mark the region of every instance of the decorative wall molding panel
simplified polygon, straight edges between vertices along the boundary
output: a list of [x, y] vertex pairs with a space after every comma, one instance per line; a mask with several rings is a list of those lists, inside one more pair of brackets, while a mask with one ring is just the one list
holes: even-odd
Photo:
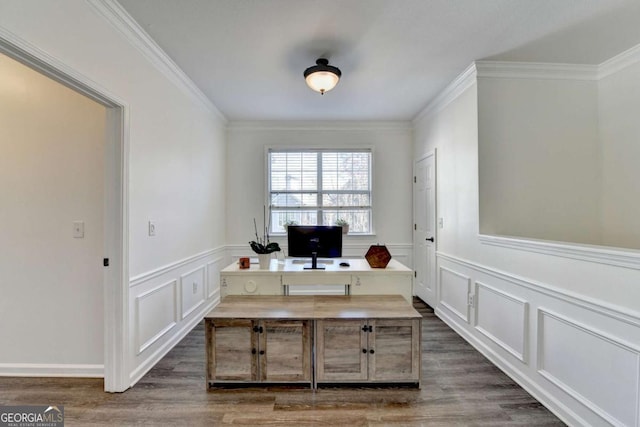
[[210, 299], [214, 297], [219, 291], [219, 285], [220, 271], [227, 265], [225, 262], [225, 257], [219, 256], [206, 264], [206, 272], [207, 276], [206, 285], [207, 283], [206, 299]]
[[439, 303], [453, 314], [466, 323], [469, 323], [471, 282], [470, 277], [447, 268], [440, 266], [438, 272], [438, 287]]
[[528, 328], [528, 306], [527, 302], [508, 293], [479, 282], [475, 282], [475, 313], [474, 326], [476, 330], [501, 347], [522, 362], [526, 364], [526, 348]]
[[137, 355], [141, 353], [147, 348], [154, 343], [175, 326], [178, 320], [177, 309], [177, 280], [172, 280], [137, 296], [135, 301], [136, 307], [135, 326], [136, 324], [135, 334]]
[[203, 265], [195, 270], [181, 276], [180, 282], [181, 308], [181, 319], [184, 319], [201, 305], [205, 302], [206, 289], [205, 284], [205, 273], [206, 265]]
[[640, 349], [620, 341], [617, 337], [597, 332], [590, 326], [579, 324], [575, 321], [539, 308], [538, 313], [538, 372], [552, 383], [615, 426], [638, 426], [638, 407], [640, 400]]
[[[569, 425], [608, 425], [640, 427], [640, 313], [631, 313], [596, 304], [557, 289], [443, 253], [438, 253], [438, 300], [436, 314], [494, 363]], [[469, 317], [465, 320], [462, 304], [462, 292], [467, 279], [474, 284], [473, 294], [469, 289]]]
[[132, 279], [130, 289], [130, 308], [132, 348], [130, 363], [130, 384], [134, 384], [163, 357], [218, 303], [220, 298], [219, 283], [219, 269], [226, 264], [225, 247], [215, 248], [149, 272]]

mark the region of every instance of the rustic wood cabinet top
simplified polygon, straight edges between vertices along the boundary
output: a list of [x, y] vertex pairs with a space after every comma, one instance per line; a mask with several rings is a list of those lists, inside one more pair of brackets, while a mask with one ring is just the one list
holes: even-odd
[[400, 295], [392, 295], [308, 296], [256, 296], [228, 295], [225, 299], [204, 317], [208, 319], [350, 319], [388, 318], [401, 319], [421, 318], [420, 314]]

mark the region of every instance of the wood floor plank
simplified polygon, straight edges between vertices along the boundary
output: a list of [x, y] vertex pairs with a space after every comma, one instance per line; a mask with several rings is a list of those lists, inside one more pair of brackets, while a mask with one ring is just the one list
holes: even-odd
[[65, 406], [65, 426], [155, 426], [178, 425], [203, 426], [222, 425], [269, 426], [494, 426], [564, 426], [562, 422], [467, 343], [437, 317], [429, 306], [416, 299], [413, 306], [423, 316], [422, 369], [423, 381], [421, 390], [400, 387], [380, 388], [322, 388], [316, 391], [298, 387], [259, 387], [205, 391], [205, 369], [204, 328], [201, 323], [129, 391], [117, 394], [104, 393], [101, 379], [53, 378], [18, 378], [0, 377], [0, 405], [39, 404], [56, 404]]

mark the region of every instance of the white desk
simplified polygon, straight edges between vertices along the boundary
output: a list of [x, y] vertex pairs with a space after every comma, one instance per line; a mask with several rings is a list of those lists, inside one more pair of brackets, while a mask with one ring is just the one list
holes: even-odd
[[[269, 269], [260, 269], [258, 264], [251, 264], [250, 269], [240, 269], [236, 261], [221, 271], [221, 299], [228, 295], [288, 295], [292, 287], [299, 286], [311, 287], [322, 285], [331, 285], [344, 287], [344, 293], [348, 295], [388, 295], [395, 294], [402, 295], [408, 303], [412, 303], [412, 270], [392, 258], [385, 269], [371, 268], [365, 259], [333, 259], [331, 263], [327, 263], [324, 270], [304, 270], [304, 264], [294, 259], [286, 259], [284, 263], [280, 263], [273, 258]], [[348, 262], [350, 267], [340, 267], [340, 262]], [[322, 260], [318, 260], [318, 264], [323, 264]]]

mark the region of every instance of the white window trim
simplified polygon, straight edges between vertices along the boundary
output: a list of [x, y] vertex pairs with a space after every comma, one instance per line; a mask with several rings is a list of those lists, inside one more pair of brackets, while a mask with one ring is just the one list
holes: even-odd
[[[285, 145], [264, 145], [264, 206], [268, 208], [268, 212], [270, 212], [270, 174], [269, 151], [292, 151], [296, 152], [307, 151], [324, 151], [337, 152], [342, 151], [349, 152], [366, 151], [370, 153], [370, 168], [369, 172], [370, 188], [371, 221], [370, 226], [370, 231], [367, 233], [357, 233], [349, 232], [349, 237], [368, 237], [376, 235], [375, 222], [375, 203], [374, 199], [375, 185], [374, 173], [375, 169], [375, 150], [373, 145], [352, 145], [348, 146], [332, 144], [321, 145], [323, 146]], [[278, 237], [286, 236], [286, 232], [272, 232], [271, 230], [270, 235]]]

